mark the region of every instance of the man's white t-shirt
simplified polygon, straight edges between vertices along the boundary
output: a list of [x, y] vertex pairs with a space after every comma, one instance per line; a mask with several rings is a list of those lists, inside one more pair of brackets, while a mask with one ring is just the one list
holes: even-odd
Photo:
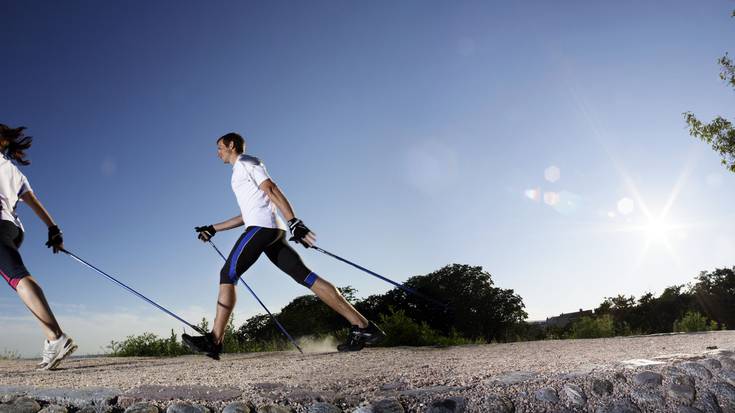
[[23, 230], [22, 224], [15, 212], [16, 207], [19, 200], [22, 195], [32, 190], [26, 177], [13, 162], [4, 156], [0, 156], [0, 219], [13, 222], [16, 226]]
[[257, 157], [242, 154], [233, 165], [233, 172], [231, 180], [232, 188], [237, 200], [245, 226], [256, 226], [268, 228], [288, 229], [278, 214], [275, 204], [271, 201], [267, 194], [259, 188], [260, 184], [270, 178], [263, 163]]

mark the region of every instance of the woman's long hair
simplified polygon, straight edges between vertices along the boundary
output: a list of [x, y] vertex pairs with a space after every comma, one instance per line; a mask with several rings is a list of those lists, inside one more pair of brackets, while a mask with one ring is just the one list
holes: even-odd
[[5, 156], [23, 165], [27, 165], [31, 162], [25, 159], [25, 151], [32, 145], [32, 137], [24, 135], [25, 127], [12, 128], [4, 124], [0, 124], [0, 149]]

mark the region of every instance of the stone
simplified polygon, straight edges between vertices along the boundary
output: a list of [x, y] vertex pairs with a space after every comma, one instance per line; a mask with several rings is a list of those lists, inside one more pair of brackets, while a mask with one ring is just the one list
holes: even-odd
[[716, 359], [711, 358], [707, 358], [699, 362], [711, 371], [713, 371], [718, 370], [722, 368], [722, 366], [721, 362]]
[[552, 388], [541, 388], [534, 393], [535, 399], [541, 401], [549, 403], [559, 403], [559, 398], [556, 390]]
[[118, 398], [122, 392], [117, 389], [90, 387], [92, 388], [70, 389], [61, 388], [51, 389], [33, 389], [28, 392], [28, 396], [40, 401], [62, 405], [69, 405], [81, 408], [91, 405], [98, 406], [107, 406], [116, 404]]
[[41, 409], [39, 413], [68, 413], [68, 409], [66, 407], [58, 405], [52, 404]]
[[631, 402], [627, 400], [617, 400], [608, 403], [599, 407], [595, 412], [598, 413], [641, 413], [640, 409], [635, 405]]
[[200, 405], [187, 402], [180, 402], [176, 403], [173, 403], [168, 406], [165, 413], [209, 413], [209, 409], [206, 407]]
[[610, 381], [603, 379], [594, 379], [592, 385], [592, 393], [597, 396], [604, 396], [612, 394], [613, 390], [613, 385]]
[[722, 410], [718, 404], [717, 400], [712, 394], [708, 392], [706, 393], [698, 392], [697, 397], [693, 406], [698, 409], [704, 413], [722, 413]]
[[27, 386], [0, 386], [0, 403], [10, 403], [19, 397], [26, 395], [29, 391], [33, 390], [33, 387]]
[[685, 374], [681, 374], [683, 375], [676, 375], [672, 377], [672, 383], [679, 385], [686, 385], [694, 387], [695, 385], [695, 380], [691, 377]]
[[386, 383], [382, 385], [381, 384], [380, 390], [387, 391], [396, 391], [405, 390], [407, 386], [407, 384], [402, 382], [389, 382], [391, 383]]
[[712, 378], [712, 374], [706, 367], [701, 364], [694, 362], [687, 362], [680, 365], [682, 369], [695, 378], [703, 380], [708, 380]]
[[13, 404], [19, 411], [35, 413], [41, 410], [41, 406], [36, 400], [26, 397], [21, 397], [14, 400]]
[[677, 412], [678, 413], [703, 413], [702, 411], [696, 408], [688, 406], [682, 405], [678, 407]]
[[721, 370], [718, 375], [728, 383], [734, 386], [735, 386], [735, 371], [729, 370]]
[[716, 398], [721, 409], [723, 413], [735, 413], [735, 387], [725, 382], [719, 382], [712, 385], [710, 389]]
[[465, 412], [468, 404], [466, 399], [462, 397], [451, 397], [449, 398], [432, 402], [428, 409], [425, 411], [428, 413], [461, 413]]
[[653, 391], [652, 389], [648, 388], [644, 388], [640, 389], [636, 389], [631, 392], [631, 397], [636, 404], [646, 410], [654, 410], [664, 405], [665, 403], [664, 397], [657, 391]]
[[40, 412], [41, 408], [40, 404], [36, 401], [30, 398], [26, 397], [19, 397], [14, 400], [11, 404], [6, 404], [0, 405], [0, 413], [35, 413]]
[[147, 403], [140, 402], [142, 403], [137, 403], [132, 405], [125, 409], [124, 413], [159, 413], [159, 409], [157, 406]]
[[490, 394], [486, 396], [478, 403], [476, 411], [499, 413], [513, 413], [515, 409], [514, 404], [510, 400], [503, 396], [494, 394]]
[[334, 404], [340, 406], [358, 406], [361, 400], [359, 396], [354, 394], [346, 394], [336, 393], [332, 400], [328, 401]]
[[696, 391], [694, 386], [689, 384], [683, 384], [671, 383], [667, 389], [667, 395], [672, 399], [680, 403], [691, 404], [694, 400]]
[[324, 401], [324, 399], [320, 393], [316, 392], [306, 389], [297, 389], [286, 393], [285, 397], [288, 401], [301, 404], [307, 404], [311, 403], [315, 401]]
[[641, 386], [660, 386], [662, 382], [663, 376], [658, 373], [650, 371], [644, 371], [635, 375], [634, 380], [634, 384]]
[[258, 413], [292, 413], [295, 411], [291, 408], [287, 407], [273, 404], [268, 404], [270, 405], [266, 405], [258, 407], [256, 411]]
[[[121, 399], [127, 400], [138, 401], [150, 400], [157, 401], [180, 400], [197, 400], [211, 402], [229, 401], [237, 399], [241, 397], [243, 392], [239, 388], [228, 386], [216, 386], [218, 387], [196, 385], [178, 386], [148, 385], [143, 385], [127, 391], [121, 395]], [[122, 400], [120, 404], [126, 404]]]
[[[328, 403], [319, 402], [314, 404], [308, 407], [307, 413], [342, 413], [341, 409], [333, 405]], [[242, 413], [241, 411], [236, 413]], [[221, 413], [225, 413], [224, 411]]]
[[668, 365], [670, 366], [667, 366], [662, 369], [662, 373], [667, 376], [687, 375], [685, 374], [687, 374], [684, 370], [678, 367], [672, 365]]
[[571, 404], [575, 406], [584, 406], [587, 402], [587, 397], [583, 389], [579, 385], [569, 383], [564, 385], [562, 391]]
[[113, 410], [112, 406], [106, 405], [87, 405], [76, 411], [78, 412], [75, 413], [111, 413], [114, 411]]
[[222, 411], [222, 413], [251, 413], [254, 411], [249, 404], [241, 401], [236, 401], [228, 404]]
[[723, 368], [729, 369], [731, 370], [735, 370], [735, 359], [728, 357], [722, 357], [721, 359], [720, 357], [720, 362]]
[[377, 401], [372, 403], [372, 409], [373, 413], [404, 413], [405, 411], [403, 407], [397, 399], [390, 398]]

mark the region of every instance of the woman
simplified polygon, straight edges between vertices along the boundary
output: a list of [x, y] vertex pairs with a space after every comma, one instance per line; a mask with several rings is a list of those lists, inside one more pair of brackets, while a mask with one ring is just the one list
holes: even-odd
[[53, 369], [78, 347], [61, 329], [52, 312], [40, 286], [27, 270], [18, 251], [23, 239], [23, 227], [15, 212], [18, 201], [23, 200], [48, 227], [48, 240], [46, 244], [55, 253], [63, 249], [62, 233], [49, 214], [34, 194], [27, 179], [15, 164], [27, 165], [31, 163], [25, 159], [25, 151], [31, 146], [32, 138], [24, 135], [24, 127], [13, 128], [0, 124], [0, 198], [0, 276], [16, 291], [23, 302], [39, 321], [46, 336], [43, 352], [43, 358], [37, 369], [46, 370]]

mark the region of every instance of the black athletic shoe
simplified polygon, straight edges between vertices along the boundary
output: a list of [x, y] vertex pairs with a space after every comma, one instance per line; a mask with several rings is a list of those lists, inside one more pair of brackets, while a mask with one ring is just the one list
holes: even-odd
[[372, 345], [376, 344], [385, 337], [385, 333], [375, 324], [370, 320], [368, 326], [365, 328], [360, 328], [356, 326], [351, 327], [347, 340], [342, 344], [338, 345], [337, 349], [341, 352], [356, 351], [360, 351], [367, 345]]
[[192, 351], [204, 353], [209, 357], [215, 360], [219, 360], [222, 349], [222, 344], [214, 344], [214, 337], [212, 333], [208, 333], [203, 336], [190, 336], [187, 334], [182, 334], [182, 340], [187, 347]]

